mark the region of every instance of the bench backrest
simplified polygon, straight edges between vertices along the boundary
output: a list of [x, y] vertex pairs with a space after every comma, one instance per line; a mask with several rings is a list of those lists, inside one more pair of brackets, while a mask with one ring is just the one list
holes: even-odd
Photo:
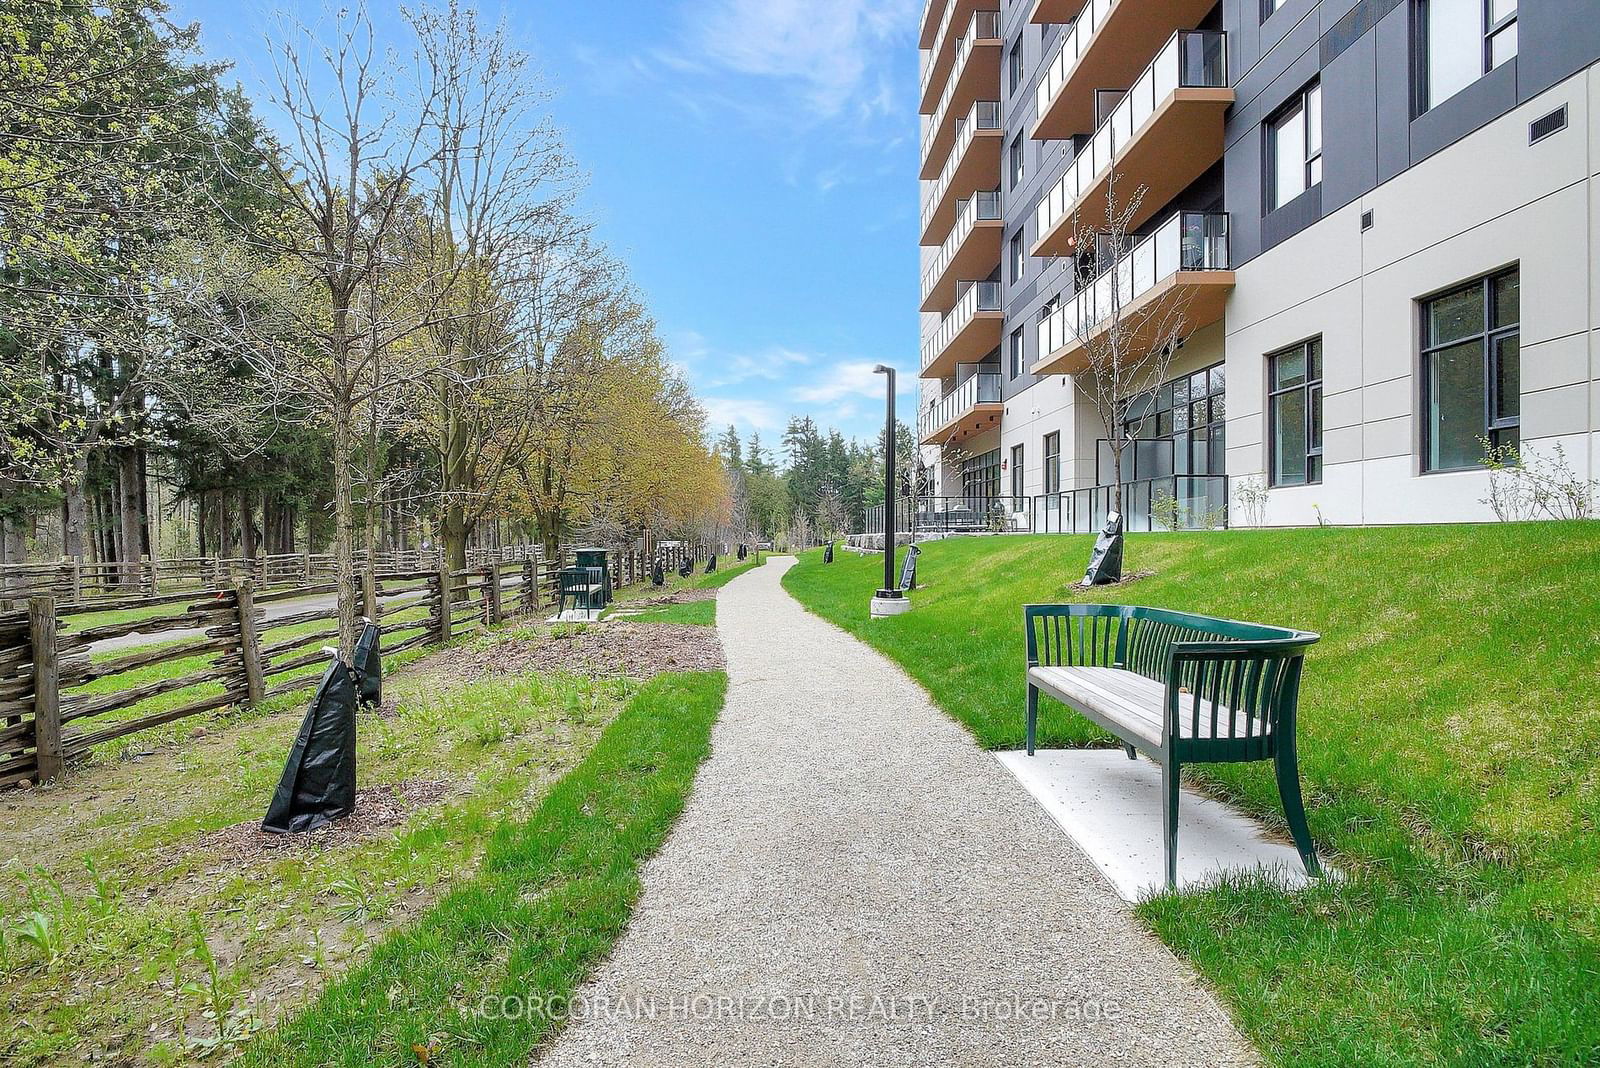
[[1167, 720], [1171, 725], [1181, 714], [1192, 719], [1192, 735], [1221, 740], [1208, 744], [1234, 746], [1238, 758], [1270, 755], [1278, 731], [1293, 732], [1304, 653], [1320, 636], [1309, 632], [1140, 606], [1087, 604], [1024, 606], [1028, 666], [1095, 666], [1124, 668], [1167, 685]]
[[585, 591], [588, 587], [603, 584], [605, 572], [601, 567], [577, 567], [560, 570], [558, 577], [560, 592], [565, 594]]

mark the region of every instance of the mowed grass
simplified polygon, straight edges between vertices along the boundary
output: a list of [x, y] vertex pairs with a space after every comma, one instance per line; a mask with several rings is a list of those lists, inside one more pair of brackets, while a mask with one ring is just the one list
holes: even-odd
[[705, 626], [714, 626], [716, 621], [716, 600], [704, 600], [653, 606], [609, 614], [607, 618], [627, 622], [672, 623]]
[[472, 1066], [525, 1064], [536, 1044], [557, 1027], [559, 1000], [568, 996], [620, 937], [640, 891], [639, 866], [660, 846], [686, 799], [698, 766], [709, 753], [709, 732], [723, 701], [727, 678], [719, 672], [657, 676], [637, 693], [581, 764], [554, 786], [526, 820], [505, 823], [496, 831], [478, 868], [411, 926], [384, 940], [366, 962], [324, 992], [314, 1004], [262, 1039], [237, 1063], [250, 1066], [403, 1065], [427, 1063]]
[[[881, 572], [881, 557], [844, 554], [831, 566], [809, 552], [784, 583], [803, 603], [894, 657], [988, 748], [1021, 746], [1025, 688], [1021, 604], [1073, 600], [1137, 603], [1311, 629], [1324, 636], [1308, 657], [1301, 702], [1300, 751], [1312, 833], [1346, 877], [1291, 896], [1250, 881], [1150, 900], [1139, 911], [1157, 933], [1196, 964], [1231, 1005], [1235, 1018], [1273, 1062], [1298, 1065], [1580, 1065], [1600, 1060], [1600, 523], [1133, 535], [1128, 542], [1127, 570], [1156, 573], [1122, 588], [1090, 592], [1071, 589], [1089, 555], [1091, 539], [1070, 537], [970, 538], [925, 545], [911, 614], [869, 623], [866, 604]], [[1269, 764], [1203, 768], [1203, 785], [1282, 826]], [[1044, 746], [1081, 746], [1107, 742], [1095, 727], [1047, 700], [1039, 724]]]

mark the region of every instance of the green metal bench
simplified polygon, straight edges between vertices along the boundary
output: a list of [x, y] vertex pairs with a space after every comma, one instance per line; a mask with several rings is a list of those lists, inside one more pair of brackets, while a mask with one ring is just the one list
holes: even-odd
[[606, 596], [605, 570], [600, 566], [564, 568], [558, 575], [558, 614], [564, 613], [569, 599], [573, 602], [574, 606], [586, 612], [596, 612], [604, 607]]
[[1175, 886], [1180, 766], [1188, 764], [1273, 760], [1286, 820], [1308, 874], [1322, 874], [1307, 825], [1299, 781], [1295, 734], [1298, 696], [1305, 650], [1319, 640], [1318, 634], [1146, 607], [1090, 604], [1024, 606], [1027, 654], [1026, 752], [1034, 754], [1040, 693], [1056, 699], [1117, 737], [1132, 760], [1141, 750], [1161, 766], [1164, 804], [1166, 886]]

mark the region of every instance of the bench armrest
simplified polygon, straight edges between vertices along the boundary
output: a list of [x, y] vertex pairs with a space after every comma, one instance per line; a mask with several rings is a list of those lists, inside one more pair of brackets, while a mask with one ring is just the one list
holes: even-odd
[[1292, 732], [1305, 650], [1320, 639], [1316, 634], [1301, 632], [1282, 639], [1195, 641], [1173, 642], [1168, 652], [1165, 679], [1164, 723], [1168, 739], [1182, 738], [1182, 717], [1189, 715], [1192, 736], [1202, 736], [1201, 724], [1209, 725], [1209, 738], [1257, 741], [1276, 735], [1280, 729]]

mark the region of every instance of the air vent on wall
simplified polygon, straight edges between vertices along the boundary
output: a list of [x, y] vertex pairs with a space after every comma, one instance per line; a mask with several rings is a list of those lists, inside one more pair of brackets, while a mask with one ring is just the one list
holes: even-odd
[[1557, 109], [1537, 119], [1530, 124], [1530, 144], [1534, 144], [1566, 128], [1568, 124], [1568, 111], [1565, 104]]
[[1370, 209], [1362, 212], [1360, 220], [1361, 226], [1361, 230], [1364, 232], [1371, 229], [1374, 224], [1374, 211]]

